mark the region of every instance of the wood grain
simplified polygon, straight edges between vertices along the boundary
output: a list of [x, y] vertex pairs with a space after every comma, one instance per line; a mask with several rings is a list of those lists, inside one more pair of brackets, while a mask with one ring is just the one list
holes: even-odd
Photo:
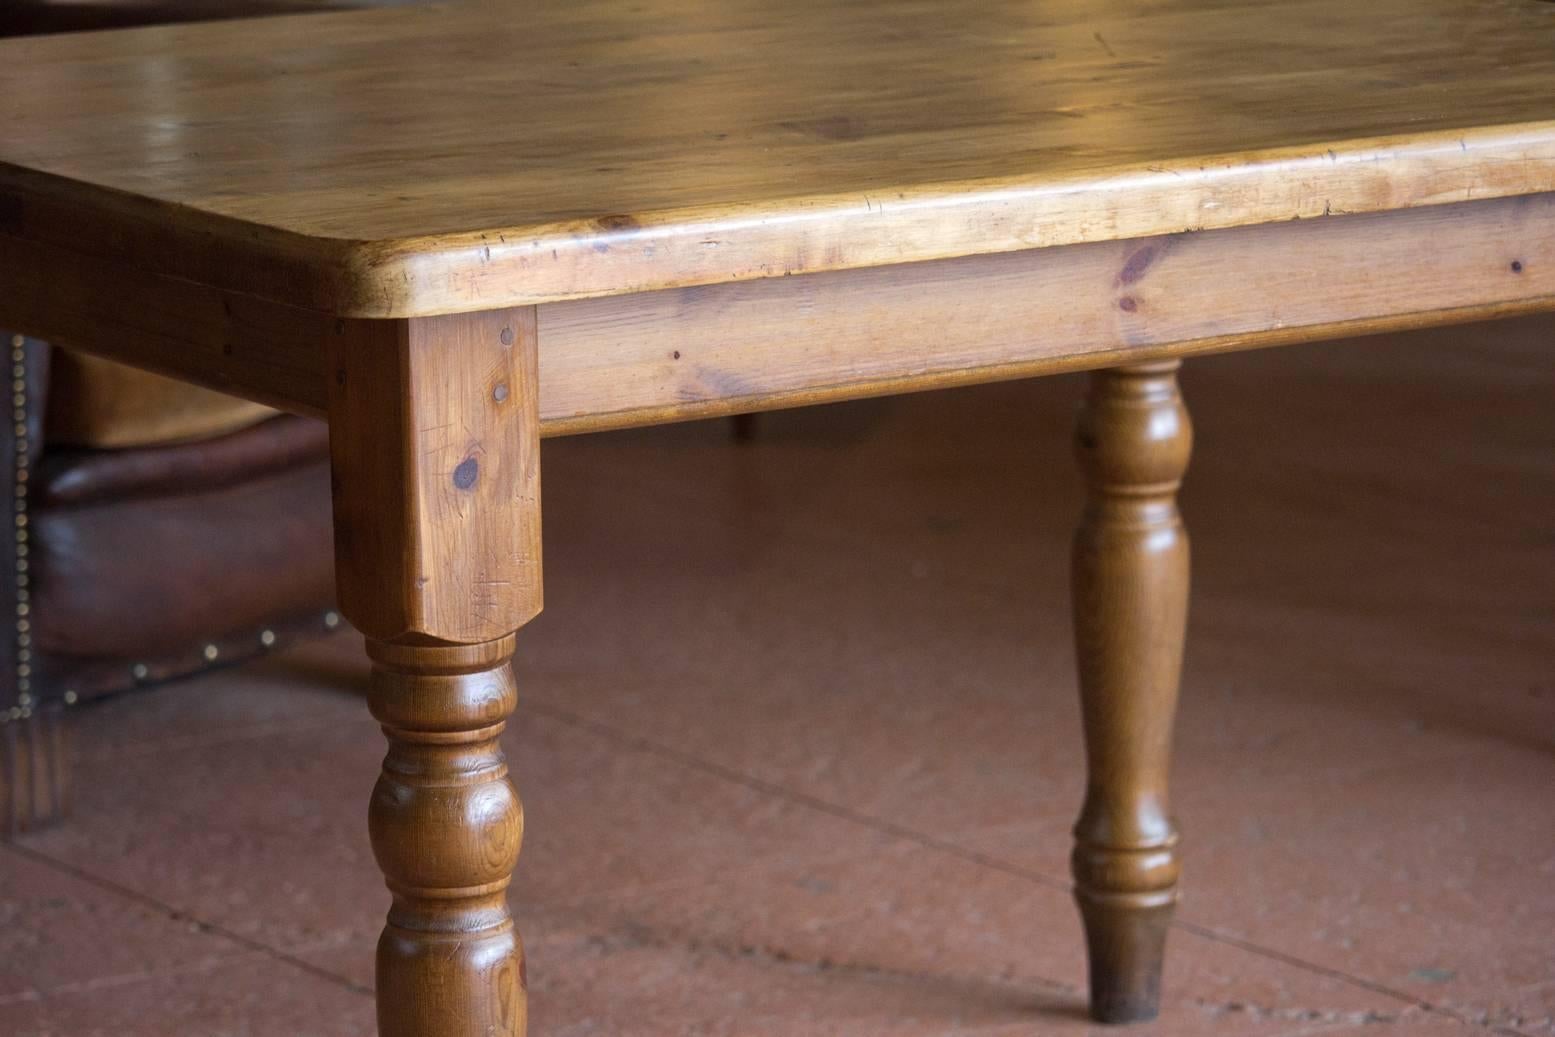
[[369, 639], [372, 708], [390, 744], [369, 817], [374, 851], [394, 898], [378, 956], [379, 1029], [387, 1037], [520, 1037], [528, 1019], [522, 951], [504, 896], [522, 842], [523, 814], [497, 740], [515, 704], [511, 635], [541, 609], [539, 434], [605, 428], [1100, 366], [1079, 434], [1091, 498], [1074, 550], [1075, 619], [1090, 776], [1072, 863], [1090, 948], [1093, 1013], [1110, 1022], [1153, 1015], [1178, 865], [1165, 781], [1186, 611], [1187, 545], [1174, 501], [1192, 438], [1173, 376], [1179, 355], [1555, 307], [1555, 6], [1528, 0], [992, 0], [838, 3], [833, 0], [468, 1], [463, 4], [0, 43], [0, 323], [329, 420], [341, 610]]
[[[539, 307], [539, 413], [547, 436], [1026, 376], [1140, 360], [1555, 309], [1555, 193], [1364, 216], [1329, 217], [1253, 227], [696, 288]], [[79, 257], [0, 236], [0, 324], [302, 413], [322, 415], [327, 407], [327, 349], [336, 325], [318, 314]], [[397, 355], [399, 338], [389, 333], [384, 356]]]
[[326, 349], [337, 322], [322, 313], [223, 290], [0, 234], [0, 326], [25, 330], [39, 338], [298, 413], [322, 417], [327, 408]]
[[520, 852], [524, 828], [523, 810], [498, 739], [518, 700], [511, 666], [512, 637], [477, 645], [441, 646], [391, 644], [368, 640], [373, 666], [368, 700], [388, 739], [389, 749], [370, 804], [369, 827], [375, 856], [394, 898], [378, 947], [376, 978], [379, 1037], [523, 1037], [527, 1024], [527, 987], [522, 944], [506, 903], [506, 891]]
[[542, 607], [535, 311], [523, 309], [398, 321], [338, 321], [331, 336], [329, 412], [338, 595], [341, 610], [367, 637], [373, 668], [368, 700], [390, 743], [368, 817], [374, 852], [394, 899], [377, 952], [379, 1032], [384, 1037], [523, 1037], [527, 1012], [522, 946], [506, 904], [506, 890], [522, 841], [523, 813], [497, 739], [517, 702], [512, 668], [513, 634]]
[[386, 641], [410, 637], [474, 644], [507, 636], [539, 613], [542, 604], [540, 491], [535, 319], [531, 307], [516, 310], [400, 321], [340, 321], [332, 338], [329, 414], [334, 498], [337, 584], [341, 612], [368, 637]]
[[474, 0], [466, 3], [0, 43], [0, 232], [119, 259], [148, 270], [346, 316], [403, 317], [1288, 220], [1555, 190], [1555, 6], [1530, 0], [1281, 0], [1095, 0], [839, 3], [828, 0], [766, 0], [532, 3]]
[[548, 435], [1028, 376], [1175, 355], [1278, 344], [1555, 308], [1555, 193], [1381, 215], [1332, 217], [1237, 229], [672, 291], [541, 307], [541, 411]]
[[1192, 428], [1175, 380], [1179, 360], [1094, 373], [1077, 430], [1077, 450], [1089, 489], [1088, 503], [1073, 548], [1074, 623], [1089, 776], [1072, 859], [1075, 893], [1087, 931], [1092, 1016], [1101, 1022], [1132, 1022], [1157, 1015], [1167, 928], [1176, 902], [1179, 870], [1177, 830], [1168, 813], [1168, 771], [1186, 628], [1190, 548], [1175, 498], [1191, 453]]

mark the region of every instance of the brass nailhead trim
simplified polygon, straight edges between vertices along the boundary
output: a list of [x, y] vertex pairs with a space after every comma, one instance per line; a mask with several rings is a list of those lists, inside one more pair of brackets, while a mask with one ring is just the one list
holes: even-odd
[[[12, 420], [15, 439], [12, 509], [13, 546], [16, 578], [13, 633], [15, 638], [17, 703], [14, 707], [0, 707], [0, 723], [30, 717], [34, 701], [31, 692], [31, 647], [28, 501], [30, 438], [27, 431], [27, 399], [25, 338], [18, 334], [10, 338]], [[146, 682], [152, 676], [146, 663], [135, 663], [129, 668], [136, 683]], [[208, 664], [214, 664], [220, 657], [219, 645], [207, 642], [201, 653]], [[258, 634], [261, 646], [268, 649], [276, 645], [277, 637], [273, 630], [265, 629]], [[324, 626], [332, 631], [340, 625], [341, 617], [333, 610], [323, 616]], [[68, 688], [63, 695], [65, 705], [76, 705], [80, 700], [79, 692]]]
[[18, 694], [16, 707], [0, 710], [0, 723], [31, 716], [31, 653], [28, 561], [28, 519], [27, 515], [30, 443], [27, 426], [28, 408], [24, 337], [18, 334], [11, 337], [12, 417], [15, 442], [13, 469], [13, 492], [12, 509], [14, 513], [12, 543], [16, 587], [12, 633], [14, 637], [16, 686]]

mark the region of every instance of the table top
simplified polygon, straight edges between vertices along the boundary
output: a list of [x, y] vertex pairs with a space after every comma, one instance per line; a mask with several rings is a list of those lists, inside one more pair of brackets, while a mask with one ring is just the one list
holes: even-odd
[[473, 0], [464, 3], [0, 41], [0, 233], [346, 316], [415, 316], [628, 292], [1555, 190], [1555, 4], [1544, 0], [882, 0], [573, 0], [525, 3]]

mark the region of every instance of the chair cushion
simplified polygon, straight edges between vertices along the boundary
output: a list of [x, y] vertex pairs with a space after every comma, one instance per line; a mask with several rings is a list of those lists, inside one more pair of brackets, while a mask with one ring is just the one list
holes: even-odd
[[277, 413], [270, 408], [92, 356], [57, 348], [51, 360], [45, 437], [48, 444], [114, 449], [170, 443], [227, 434], [256, 424]]
[[174, 444], [114, 450], [51, 447], [37, 465], [31, 479], [30, 500], [32, 509], [74, 508], [152, 498], [211, 492], [305, 466], [328, 461], [328, 432], [324, 421], [282, 414], [233, 434]]
[[128, 679], [132, 663], [174, 657], [233, 632], [257, 631], [274, 618], [311, 613], [321, 617], [334, 595], [328, 462], [317, 462], [215, 490], [39, 510], [30, 515], [32, 638], [40, 679], [62, 690], [57, 678], [77, 660], [119, 660], [119, 674]]

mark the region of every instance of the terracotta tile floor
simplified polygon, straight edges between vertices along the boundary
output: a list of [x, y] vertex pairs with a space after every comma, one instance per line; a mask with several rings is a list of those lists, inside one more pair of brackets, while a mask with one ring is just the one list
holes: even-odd
[[[524, 703], [508, 741], [531, 826], [513, 897], [529, 946], [535, 1035], [1060, 1035], [1105, 1032], [1084, 1020], [1080, 937], [1065, 878], [1067, 831], [1083, 785], [1065, 599], [1067, 539], [1080, 492], [1068, 451], [1074, 377], [764, 416], [754, 443], [733, 445], [722, 422], [546, 443], [547, 611], [520, 641]], [[1178, 747], [1175, 802], [1186, 832], [1186, 882], [1161, 1021], [1133, 1035], [1555, 1035], [1555, 323], [1527, 322], [1199, 360], [1184, 375], [1200, 442], [1184, 505], [1196, 543], [1196, 593]], [[371, 952], [385, 903], [362, 820], [382, 745], [358, 698], [364, 668], [353, 636], [80, 712], [78, 810], [73, 823], [0, 850], [0, 1033], [11, 1035], [370, 1035]]]

